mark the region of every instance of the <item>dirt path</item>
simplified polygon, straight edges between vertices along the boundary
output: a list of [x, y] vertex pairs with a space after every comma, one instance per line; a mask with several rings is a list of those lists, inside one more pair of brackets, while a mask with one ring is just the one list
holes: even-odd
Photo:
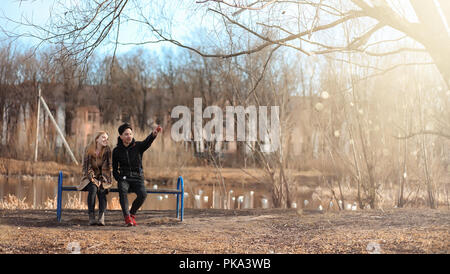
[[320, 214], [316, 212], [298, 212], [294, 210], [237, 210], [235, 211], [186, 209], [183, 223], [176, 219], [173, 211], [138, 211], [138, 227], [124, 227], [120, 211], [109, 211], [106, 216], [107, 227], [88, 227], [86, 212], [78, 210], [64, 210], [62, 222], [57, 223], [54, 210], [0, 210], [0, 253], [69, 253], [79, 247], [80, 253], [210, 253], [218, 254], [229, 253], [365, 253], [377, 251], [384, 253], [450, 253], [450, 210], [411, 209], [352, 211]]

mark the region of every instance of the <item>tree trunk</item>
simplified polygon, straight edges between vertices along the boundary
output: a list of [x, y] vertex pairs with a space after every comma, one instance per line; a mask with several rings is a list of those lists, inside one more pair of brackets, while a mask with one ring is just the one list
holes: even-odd
[[[413, 7], [417, 16], [421, 23], [416, 35], [412, 37], [425, 46], [436, 65], [443, 78], [443, 79], [447, 86], [447, 89], [450, 89], [450, 35], [447, 31], [436, 6], [431, 1], [415, 0], [410, 0], [411, 4]], [[440, 0], [440, 5], [448, 23], [450, 20], [450, 13], [446, 13], [444, 12], [450, 10], [450, 5], [448, 0]]]

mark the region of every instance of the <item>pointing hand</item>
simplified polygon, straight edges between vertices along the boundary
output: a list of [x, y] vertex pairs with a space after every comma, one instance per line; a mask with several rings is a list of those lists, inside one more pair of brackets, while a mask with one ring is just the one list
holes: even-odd
[[158, 125], [157, 127], [153, 132], [154, 135], [156, 135], [160, 132], [162, 131], [162, 127]]

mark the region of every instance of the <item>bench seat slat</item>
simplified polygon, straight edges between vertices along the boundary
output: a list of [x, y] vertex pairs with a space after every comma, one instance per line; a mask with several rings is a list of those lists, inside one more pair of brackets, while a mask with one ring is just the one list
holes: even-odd
[[[147, 189], [147, 193], [152, 193], [169, 194], [181, 194], [181, 190], [173, 189]], [[74, 186], [64, 186], [63, 185], [62, 190], [67, 191], [78, 191], [76, 187]], [[116, 188], [110, 188], [109, 191], [112, 192], [118, 192], [118, 189]]]

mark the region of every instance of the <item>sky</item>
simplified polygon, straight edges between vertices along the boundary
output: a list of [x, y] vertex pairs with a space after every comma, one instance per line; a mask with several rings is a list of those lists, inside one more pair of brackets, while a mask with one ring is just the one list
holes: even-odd
[[[18, 22], [27, 22], [27, 20], [36, 25], [43, 25], [48, 22], [51, 10], [55, 8], [53, 0], [26, 0], [22, 1], [16, 0], [2, 0], [2, 4], [0, 7], [0, 26], [4, 29], [16, 33], [25, 33], [30, 32], [35, 34], [36, 33], [31, 27], [19, 26], [17, 23], [9, 21], [12, 20]], [[142, 37], [142, 30], [133, 26], [127, 27], [126, 24], [122, 24], [120, 31], [121, 35], [120, 36], [122, 41], [138, 41], [137, 37]], [[162, 51], [164, 47], [176, 50], [176, 47], [172, 44], [166, 43], [164, 44], [160, 43], [158, 44], [151, 44], [140, 46], [151, 50]], [[32, 47], [36, 45], [40, 42], [38, 39], [29, 37], [20, 37], [19, 42], [27, 47]], [[117, 48], [117, 54], [127, 52], [138, 46], [134, 45], [123, 45]], [[101, 54], [111, 52], [112, 46], [105, 43], [98, 48], [98, 52]], [[0, 33], [0, 41], [4, 41], [5, 37], [4, 35]], [[69, 2], [77, 3], [77, 0], [69, 0]]]
[[[27, 31], [28, 28], [22, 27], [18, 27], [18, 25], [13, 22], [9, 21], [8, 18], [15, 21], [24, 21], [24, 18], [28, 18], [34, 23], [39, 25], [45, 23], [49, 18], [52, 1], [46, 1], [42, 0], [30, 1], [6, 0], [3, 0], [0, 9], [0, 25], [5, 29], [9, 31], [16, 32], [20, 32]], [[36, 43], [35, 39], [22, 38], [21, 41], [25, 44], [30, 45]]]

